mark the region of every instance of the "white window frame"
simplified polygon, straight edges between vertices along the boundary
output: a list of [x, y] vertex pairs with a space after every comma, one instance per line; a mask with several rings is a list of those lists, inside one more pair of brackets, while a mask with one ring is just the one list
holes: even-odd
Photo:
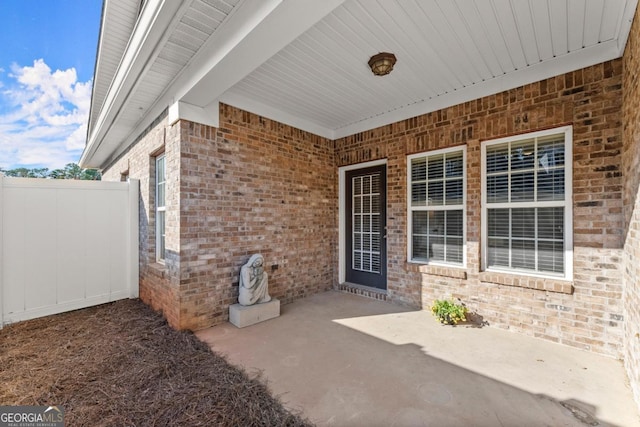
[[[349, 171], [368, 168], [369, 167], [387, 165], [387, 159], [381, 159], [362, 163], [338, 167], [339, 197], [339, 241], [338, 245], [339, 255], [338, 265], [339, 283], [342, 284], [346, 282], [346, 221], [346, 176]], [[387, 191], [388, 185], [384, 190], [386, 195]]]
[[[407, 262], [416, 264], [427, 265], [442, 266], [458, 268], [466, 268], [467, 264], [467, 146], [463, 145], [413, 154], [407, 156], [406, 171], [407, 169]], [[463, 160], [463, 173], [462, 180], [463, 190], [462, 205], [454, 205], [419, 206], [415, 207], [412, 206], [412, 198], [411, 163], [413, 159], [424, 157], [425, 158], [455, 152], [462, 152]], [[463, 211], [462, 220], [463, 224], [462, 237], [462, 263], [456, 263], [418, 259], [412, 259], [413, 247], [413, 217], [412, 212], [417, 211], [429, 211], [460, 210], [461, 206]]]
[[[164, 154], [161, 154], [155, 157], [155, 176], [154, 180], [155, 186], [155, 216], [156, 246], [155, 244], [156, 252], [156, 261], [159, 263], [164, 264], [166, 255], [166, 199], [167, 195], [166, 166], [166, 158]], [[163, 206], [159, 206], [158, 201], [159, 203], [158, 191], [160, 184], [164, 184], [165, 194], [165, 203]], [[158, 172], [159, 170], [158, 165], [161, 160], [163, 163], [164, 177], [164, 181], [159, 181]], [[159, 220], [158, 222], [159, 212], [165, 212], [163, 224], [165, 228], [161, 230], [161, 225]], [[160, 236], [165, 236], [165, 254], [161, 254], [161, 240]]]
[[[572, 174], [573, 164], [572, 145], [573, 147], [572, 126], [564, 126], [556, 128], [492, 140], [482, 141], [481, 146], [481, 247], [482, 270], [500, 272], [526, 276], [557, 279], [573, 280], [573, 179]], [[487, 202], [487, 175], [486, 171], [487, 161], [487, 147], [508, 142], [515, 143], [526, 139], [539, 138], [564, 133], [565, 155], [565, 194], [564, 201], [516, 202], [493, 203], [489, 206]], [[488, 208], [531, 208], [533, 207], [564, 207], [564, 274], [557, 274], [504, 267], [488, 267]]]

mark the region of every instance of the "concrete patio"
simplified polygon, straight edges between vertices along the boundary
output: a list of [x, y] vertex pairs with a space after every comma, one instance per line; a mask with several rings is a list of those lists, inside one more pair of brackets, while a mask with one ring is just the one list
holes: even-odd
[[413, 311], [392, 304], [347, 294], [330, 291], [285, 305], [279, 318], [241, 329], [228, 323], [197, 332], [198, 337], [209, 344], [214, 351], [251, 372], [261, 371], [271, 390], [281, 398], [289, 408], [300, 410], [317, 425], [356, 426], [576, 426], [592, 425], [640, 426], [640, 419], [621, 362], [572, 348], [489, 327], [480, 328], [442, 326], [426, 311]]

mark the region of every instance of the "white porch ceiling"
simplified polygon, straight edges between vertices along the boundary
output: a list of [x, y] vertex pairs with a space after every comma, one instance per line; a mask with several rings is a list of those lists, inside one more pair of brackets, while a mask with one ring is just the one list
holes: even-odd
[[[105, 0], [87, 147], [80, 162], [85, 166], [102, 167], [124, 150], [168, 106], [171, 119], [187, 119], [216, 125], [218, 100], [328, 138], [334, 139], [619, 57], [623, 52], [638, 0], [184, 0], [147, 0], [137, 19], [138, 0]], [[393, 52], [399, 59], [392, 74], [376, 78], [366, 64], [371, 55], [384, 51]]]
[[[609, 0], [349, 0], [226, 92], [220, 100], [257, 113], [296, 124], [314, 123], [325, 136], [336, 138], [542, 79], [620, 56], [626, 40], [633, 2]], [[392, 73], [384, 77], [375, 77], [366, 65], [369, 57], [381, 51], [393, 52], [399, 58]]]

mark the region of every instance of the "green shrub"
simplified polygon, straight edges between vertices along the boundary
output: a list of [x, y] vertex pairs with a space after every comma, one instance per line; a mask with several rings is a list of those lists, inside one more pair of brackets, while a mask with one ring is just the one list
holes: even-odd
[[451, 325], [466, 321], [466, 315], [468, 311], [467, 307], [462, 303], [458, 304], [451, 300], [435, 300], [431, 308], [431, 310], [434, 315], [441, 323]]

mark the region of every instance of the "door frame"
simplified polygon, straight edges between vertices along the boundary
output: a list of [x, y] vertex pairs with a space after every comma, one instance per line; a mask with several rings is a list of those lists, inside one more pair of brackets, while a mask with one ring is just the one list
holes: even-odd
[[[346, 202], [345, 198], [346, 188], [346, 172], [376, 166], [387, 165], [387, 159], [381, 159], [362, 163], [345, 166], [338, 168], [339, 180], [339, 263], [339, 284], [345, 283], [346, 279]], [[385, 193], [387, 190], [385, 187]]]

